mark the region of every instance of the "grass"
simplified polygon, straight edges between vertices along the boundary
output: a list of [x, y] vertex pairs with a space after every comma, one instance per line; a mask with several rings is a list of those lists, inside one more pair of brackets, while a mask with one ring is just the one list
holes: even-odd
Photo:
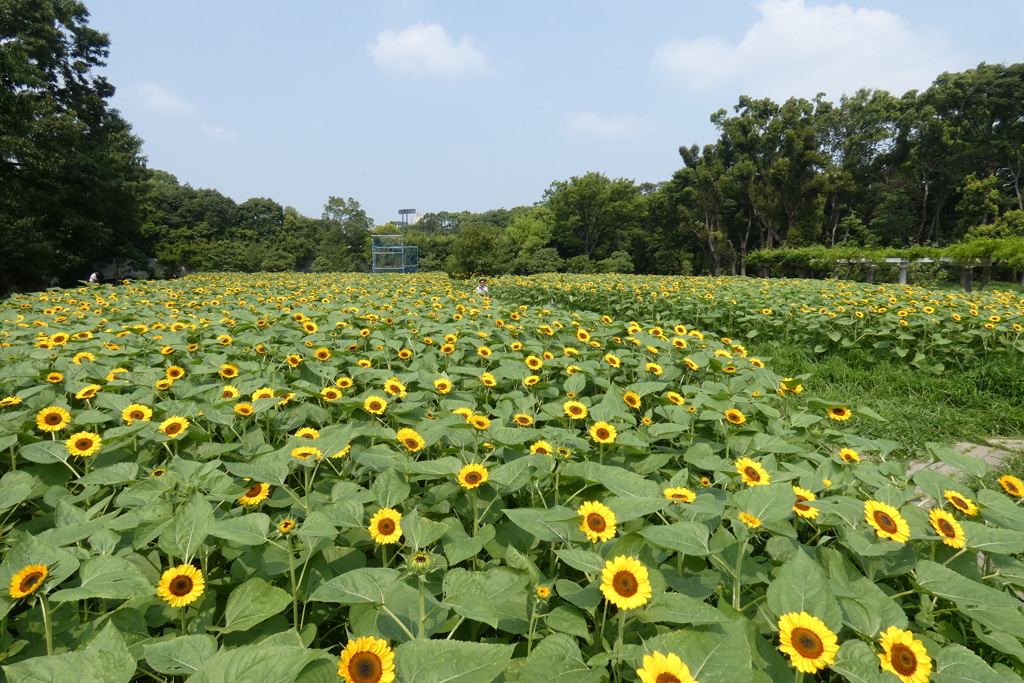
[[[810, 375], [803, 383], [810, 394], [824, 399], [872, 409], [887, 420], [879, 421], [858, 417], [857, 431], [863, 437], [891, 439], [906, 445], [898, 455], [910, 459], [920, 457], [925, 442], [933, 441], [951, 444], [962, 440], [983, 444], [988, 437], [1021, 437], [1024, 433], [1024, 374], [1010, 366], [1010, 359], [1002, 363], [995, 362], [962, 372], [948, 372], [940, 376], [923, 372], [903, 363], [877, 359], [864, 352], [826, 355], [813, 354], [812, 350], [776, 342], [749, 345], [751, 354], [766, 360], [775, 372], [787, 376]], [[1019, 472], [1022, 459], [1009, 460]]]

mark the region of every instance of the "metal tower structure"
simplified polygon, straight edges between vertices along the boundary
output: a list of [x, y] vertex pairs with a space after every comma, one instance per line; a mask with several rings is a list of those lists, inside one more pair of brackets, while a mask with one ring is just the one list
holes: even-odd
[[404, 237], [400, 235], [372, 235], [372, 273], [408, 273], [418, 271], [418, 246], [410, 246], [404, 245]]

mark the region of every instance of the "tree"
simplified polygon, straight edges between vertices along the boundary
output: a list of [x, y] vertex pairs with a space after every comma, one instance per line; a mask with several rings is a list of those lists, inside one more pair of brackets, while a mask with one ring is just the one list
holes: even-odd
[[370, 245], [370, 233], [373, 228], [373, 223], [357, 201], [351, 197], [346, 200], [332, 195], [325, 204], [321, 220], [322, 230], [318, 256], [314, 262], [313, 269], [322, 272], [362, 271], [367, 270]]
[[93, 262], [115, 255], [117, 244], [130, 251], [138, 240], [138, 197], [143, 168], [139, 139], [131, 134], [129, 125], [107, 103], [115, 88], [92, 71], [103, 65], [109, 43], [107, 36], [87, 26], [88, 12], [78, 0], [6, 0], [0, 4], [0, 204], [0, 292], [15, 287], [33, 287], [55, 275], [69, 280], [84, 276]]
[[451, 245], [451, 251], [445, 262], [444, 269], [451, 277], [465, 277], [479, 275], [493, 276], [507, 273], [511, 266], [511, 249], [502, 229], [492, 224], [480, 222], [471, 222], [461, 226], [458, 235]]
[[620, 178], [612, 181], [601, 173], [591, 172], [581, 177], [574, 176], [568, 181], [554, 181], [544, 194], [544, 205], [550, 211], [553, 237], [558, 244], [563, 255], [580, 255], [599, 258], [619, 249], [626, 233], [637, 221], [640, 215], [639, 190], [631, 180]]

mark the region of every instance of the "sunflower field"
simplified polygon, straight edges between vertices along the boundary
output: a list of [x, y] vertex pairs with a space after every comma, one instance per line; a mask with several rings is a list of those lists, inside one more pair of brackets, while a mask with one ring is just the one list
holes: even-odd
[[[1024, 481], [1010, 474], [989, 485], [987, 465], [933, 442], [925, 455], [964, 473], [954, 478], [927, 468], [912, 475], [890, 456], [900, 443], [858, 437], [857, 424], [881, 418], [862, 406], [817, 400], [801, 378], [780, 377], [747, 346], [800, 308], [765, 297], [759, 315], [731, 314], [730, 329], [750, 325], [737, 339], [711, 334], [714, 307], [690, 317], [679, 303], [725, 296], [722, 280], [688, 281], [695, 293], [655, 278], [579, 279], [571, 287], [542, 277], [498, 283], [493, 300], [473, 295], [471, 285], [432, 275], [229, 275], [22, 294], [0, 304], [0, 617], [0, 665], [10, 683], [166, 681], [214, 682], [591, 683], [753, 683], [791, 681], [1024, 682]], [[978, 310], [997, 327], [971, 326], [983, 343], [1017, 350], [1020, 301], [978, 299]], [[926, 326], [926, 316], [950, 317], [950, 308], [919, 300], [910, 322]], [[824, 307], [817, 293], [790, 286], [785, 302], [807, 295], [805, 316]], [[878, 326], [894, 307], [871, 300], [863, 317]]]
[[839, 280], [765, 279], [736, 277], [598, 276], [554, 274], [509, 279], [503, 288], [505, 296], [531, 305], [564, 307], [574, 311], [582, 308], [634, 319], [679, 319], [751, 341], [762, 335], [775, 339], [786, 339], [820, 353], [870, 348], [878, 357], [902, 359], [917, 369], [935, 373], [966, 368], [990, 358], [1013, 358], [1011, 362], [1024, 364], [1024, 296], [996, 290], [969, 293], [938, 291], [914, 286], [859, 283]]

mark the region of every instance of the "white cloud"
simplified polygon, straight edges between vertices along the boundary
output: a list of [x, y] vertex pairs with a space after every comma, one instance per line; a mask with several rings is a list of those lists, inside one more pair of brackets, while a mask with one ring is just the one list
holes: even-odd
[[147, 82], [142, 84], [136, 91], [143, 107], [153, 112], [161, 114], [181, 116], [193, 116], [197, 113], [195, 107], [176, 95], [156, 84]]
[[476, 73], [484, 73], [489, 69], [486, 55], [476, 47], [470, 37], [463, 37], [456, 42], [439, 24], [416, 24], [400, 31], [386, 30], [380, 33], [369, 47], [375, 63], [385, 71], [416, 76], [425, 75], [449, 78]]
[[613, 115], [601, 115], [587, 110], [569, 115], [566, 120], [566, 130], [571, 134], [606, 140], [621, 140], [634, 138], [650, 125], [646, 121], [633, 117]]
[[811, 5], [802, 0], [764, 0], [757, 5], [761, 16], [737, 44], [712, 36], [668, 42], [656, 47], [652, 65], [694, 90], [706, 90], [726, 84], [737, 87], [746, 94], [784, 99], [791, 96], [810, 97], [823, 90], [833, 102], [843, 93], [851, 94], [862, 87], [888, 90], [898, 95], [910, 89], [927, 87], [942, 70], [955, 67], [956, 62], [943, 41], [916, 33], [897, 15], [882, 9], [855, 9], [846, 4], [830, 5]]
[[204, 122], [200, 124], [202, 130], [211, 141], [221, 143], [233, 142], [237, 137], [236, 131], [226, 128]]

